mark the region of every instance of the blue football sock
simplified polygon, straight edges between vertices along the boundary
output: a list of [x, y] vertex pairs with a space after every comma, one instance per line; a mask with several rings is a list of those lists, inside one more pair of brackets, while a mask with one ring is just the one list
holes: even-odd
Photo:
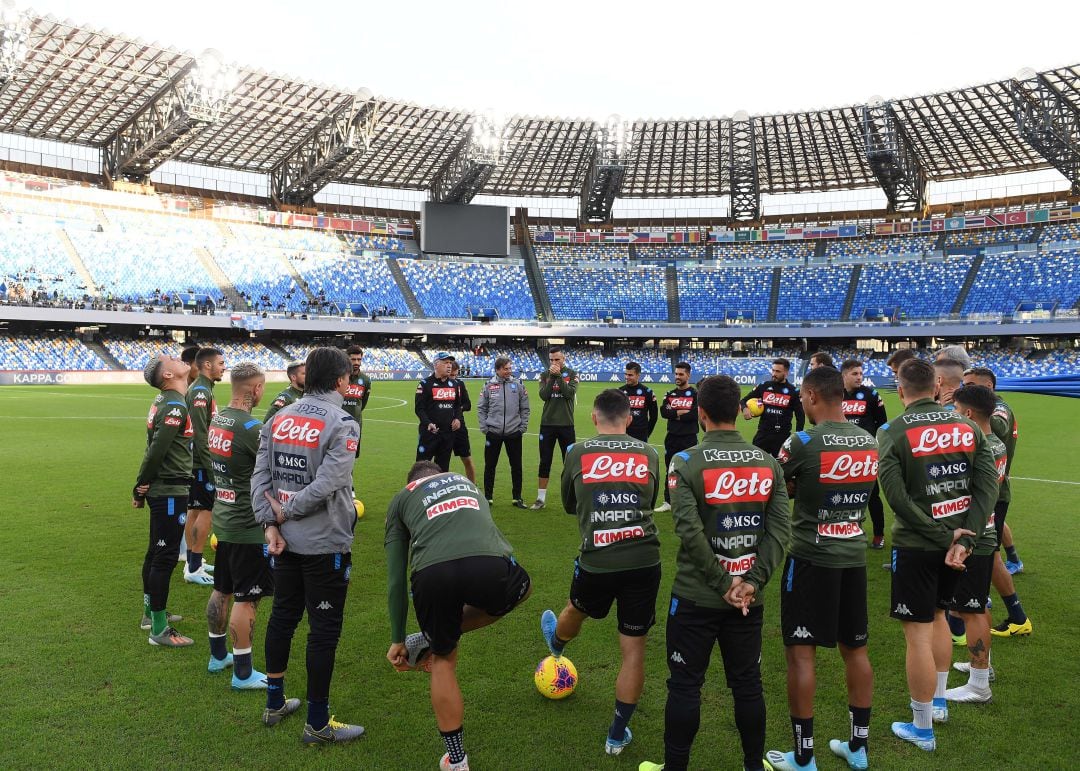
[[950, 631], [953, 636], [958, 636], [966, 634], [966, 627], [964, 622], [960, 617], [947, 614], [946, 616]]
[[636, 708], [636, 704], [625, 703], [616, 699], [613, 721], [609, 729], [608, 737], [615, 741], [622, 741], [625, 737], [625, 729]]
[[275, 710], [280, 709], [285, 705], [284, 686], [284, 677], [268, 677], [267, 680], [268, 685], [267, 690], [267, 700], [266, 704], [267, 708]]
[[328, 700], [314, 701], [308, 701], [308, 714], [307, 723], [316, 731], [325, 727], [329, 721], [329, 711]]
[[190, 550], [187, 553], [187, 558], [188, 572], [191, 573], [196, 572], [202, 565], [202, 553], [197, 553]]
[[225, 634], [217, 635], [211, 633], [209, 636], [209, 642], [212, 657], [219, 661], [224, 660], [227, 656], [227, 638]]

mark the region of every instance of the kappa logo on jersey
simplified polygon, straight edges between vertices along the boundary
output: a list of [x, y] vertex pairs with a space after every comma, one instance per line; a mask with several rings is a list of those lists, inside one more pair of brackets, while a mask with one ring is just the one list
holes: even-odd
[[631, 409], [643, 409], [646, 407], [647, 399], [644, 395], [631, 395], [628, 397]]
[[456, 399], [457, 391], [456, 387], [436, 387], [432, 389], [432, 398], [436, 401], [453, 401]]
[[751, 553], [735, 558], [727, 558], [717, 554], [718, 563], [732, 576], [741, 576], [747, 573], [754, 565], [756, 561], [756, 553]]
[[837, 484], [870, 483], [877, 479], [878, 471], [878, 453], [874, 449], [855, 452], [821, 452], [819, 480], [824, 484]]
[[914, 615], [908, 608], [905, 604], [899, 603], [893, 611], [894, 614], [899, 615], [913, 616]]
[[965, 607], [971, 608], [976, 610], [981, 609], [982, 605], [977, 599], [971, 598], [965, 603]]
[[911, 446], [913, 457], [961, 453], [973, 453], [975, 448], [975, 436], [973, 427], [964, 424], [954, 423], [941, 426], [935, 426], [920, 428], [911, 428], [904, 431]]
[[795, 630], [792, 632], [791, 636], [797, 638], [802, 639], [806, 639], [814, 637], [804, 626], [797, 626]]
[[691, 397], [669, 397], [668, 402], [669, 408], [673, 410], [689, 410], [693, 408], [694, 404], [694, 399]]
[[727, 532], [735, 530], [762, 530], [763, 518], [761, 514], [746, 514], [737, 513], [733, 514], [717, 514], [716, 530]]
[[649, 467], [647, 455], [638, 453], [588, 453], [581, 456], [582, 481], [587, 484], [607, 482], [645, 483], [648, 479]]
[[179, 417], [183, 414], [179, 408], [174, 407], [174, 408], [167, 412], [167, 416], [172, 417]]
[[672, 662], [685, 665], [686, 664], [685, 660], [678, 650], [672, 652], [670, 659]]
[[822, 442], [825, 446], [856, 447], [864, 447], [871, 446], [875, 443], [875, 439], [867, 434], [861, 434], [857, 435], [849, 434], [825, 434], [821, 436]]
[[702, 458], [707, 462], [732, 463], [745, 463], [757, 460], [764, 460], [765, 455], [763, 451], [759, 449], [741, 450], [724, 450], [706, 449], [702, 451]]
[[931, 507], [932, 518], [938, 519], [967, 512], [970, 507], [972, 496], [962, 496], [960, 497], [932, 504]]
[[727, 469], [703, 469], [703, 479], [706, 503], [717, 505], [737, 503], [767, 502], [773, 490], [774, 481], [772, 469], [750, 466]]
[[272, 438], [275, 442], [302, 447], [317, 448], [322, 431], [325, 427], [325, 422], [312, 418], [300, 418], [287, 415], [274, 417], [272, 428]]
[[867, 411], [867, 402], [860, 400], [844, 400], [842, 403], [842, 408], [844, 416], [858, 416], [865, 415]]
[[598, 530], [593, 532], [593, 547], [601, 548], [621, 541], [642, 538], [645, 536], [645, 530], [640, 526], [632, 526], [622, 528], [603, 530]]
[[208, 448], [211, 453], [224, 457], [231, 457], [234, 437], [234, 433], [216, 426], [211, 426], [208, 432]]
[[426, 514], [428, 521], [446, 513], [450, 513], [464, 508], [473, 509], [479, 509], [479, 502], [477, 498], [470, 496], [461, 496], [444, 501], [441, 501], [432, 505], [426, 509]]
[[762, 394], [761, 401], [764, 406], [785, 409], [789, 407], [792, 397], [790, 393], [782, 393], [770, 391], [766, 391]]
[[281, 452], [274, 453], [274, 464], [279, 467], [304, 471], [308, 470], [308, 461], [306, 456]]
[[951, 477], [966, 476], [970, 468], [970, 463], [967, 461], [958, 461], [951, 463], [928, 463], [925, 468], [927, 475], [930, 479], [942, 479]]
[[216, 499], [224, 503], [233, 504], [236, 502], [236, 491], [229, 489], [225, 489], [218, 487], [216, 491]]
[[819, 523], [817, 529], [818, 535], [823, 537], [845, 539], [854, 538], [865, 534], [858, 522], [837, 522], [835, 523]]

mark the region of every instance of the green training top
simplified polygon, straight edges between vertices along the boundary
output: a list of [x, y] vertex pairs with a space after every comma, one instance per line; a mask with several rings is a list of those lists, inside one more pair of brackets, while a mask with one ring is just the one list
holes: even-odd
[[388, 598], [393, 642], [403, 642], [408, 605], [406, 567], [411, 555], [411, 566], [414, 573], [432, 565], [466, 557], [479, 556], [511, 557], [513, 549], [493, 521], [487, 501], [478, 488], [465, 477], [455, 473], [442, 473], [411, 482], [392, 499], [387, 512], [384, 544], [387, 556]]
[[303, 396], [303, 391], [291, 385], [280, 393], [277, 396], [271, 404], [266, 413], [262, 422], [265, 423], [269, 422], [275, 413], [286, 406], [293, 403]]
[[736, 576], [757, 588], [753, 605], [760, 605], [764, 599], [762, 589], [783, 558], [788, 545], [790, 521], [789, 504], [780, 466], [773, 457], [746, 442], [737, 430], [714, 430], [706, 433], [699, 445], [674, 455], [668, 478], [676, 534], [680, 540], [673, 594], [709, 608], [735, 610], [722, 598]]
[[192, 445], [193, 468], [207, 470], [211, 468], [211, 459], [207, 444], [207, 435], [210, 421], [217, 410], [213, 395], [214, 382], [200, 374], [198, 378], [191, 384], [186, 393], [186, 400], [193, 430]]
[[1018, 425], [1014, 414], [1009, 405], [998, 396], [995, 410], [990, 419], [991, 427], [994, 435], [1004, 443], [1007, 454], [1007, 465], [1004, 478], [1000, 487], [998, 500], [1005, 502], [1011, 502], [1011, 489], [1010, 476], [1018, 439]]
[[162, 390], [154, 399], [147, 418], [147, 447], [138, 474], [136, 485], [151, 484], [147, 495], [156, 497], [173, 496], [187, 497], [192, 470], [192, 460], [190, 446], [192, 430], [186, 403], [182, 394], [172, 390]]
[[362, 412], [365, 408], [370, 396], [371, 380], [365, 373], [361, 372], [355, 375], [350, 374], [348, 388], [344, 398], [342, 408], [352, 416], [362, 428]]
[[539, 375], [539, 395], [544, 404], [541, 417], [541, 426], [575, 426], [574, 414], [576, 394], [579, 383], [577, 372], [567, 367], [563, 367], [560, 378], [555, 376], [547, 369]]
[[834, 568], [861, 567], [866, 565], [866, 535], [861, 525], [865, 518], [866, 506], [877, 477], [879, 459], [877, 441], [856, 424], [845, 420], [824, 422], [789, 436], [778, 456], [786, 480], [795, 484], [790, 554], [819, 566]]
[[[894, 512], [892, 538], [894, 547], [928, 551], [947, 550], [952, 544], [953, 530], [961, 527], [979, 534], [987, 521], [998, 495], [997, 473], [990, 447], [979, 427], [953, 410], [945, 410], [928, 397], [909, 404], [900, 416], [878, 429], [880, 488]], [[968, 548], [974, 548], [975, 538], [963, 536], [957, 541]]]
[[[263, 527], [255, 521], [251, 498], [251, 479], [259, 446], [260, 430], [263, 424], [244, 410], [226, 407], [213, 417], [208, 433], [208, 443], [216, 489], [216, 496], [212, 514], [214, 532], [221, 541], [247, 544], [264, 542]], [[290, 473], [275, 469], [274, 474]]]
[[625, 434], [598, 436], [572, 445], [567, 454], [561, 478], [562, 498], [565, 512], [577, 515], [581, 540], [579, 564], [589, 572], [612, 572], [653, 566], [660, 563], [659, 538], [652, 514], [659, 482], [659, 456], [652, 447]]
[[[999, 484], [1003, 485], [1007, 477], [1008, 455], [1005, 443], [993, 433], [985, 435], [991, 450], [998, 475]], [[977, 540], [973, 553], [979, 555], [992, 555], [997, 549], [997, 536], [995, 524], [995, 514], [992, 509], [989, 518], [982, 532]]]

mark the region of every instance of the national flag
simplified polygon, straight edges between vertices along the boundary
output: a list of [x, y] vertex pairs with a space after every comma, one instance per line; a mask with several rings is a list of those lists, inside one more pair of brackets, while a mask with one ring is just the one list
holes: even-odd
[[897, 223], [897, 228], [896, 232], [901, 233], [908, 233], [912, 232], [912, 223], [909, 221]]
[[952, 217], [945, 220], [945, 230], [948, 231], [961, 230], [965, 228], [965, 217]]
[[553, 231], [538, 231], [533, 237], [532, 241], [539, 243], [553, 243], [555, 240], [555, 235]]
[[894, 231], [894, 227], [893, 223], [877, 223], [874, 228], [875, 235], [891, 235]]
[[965, 222], [964, 227], [965, 229], [978, 228], [983, 228], [987, 226], [987, 217], [983, 215], [977, 215], [975, 216], [968, 216], [964, 218]]
[[945, 230], [945, 219], [932, 219], [931, 222], [933, 232], [941, 232]]
[[[347, 219], [335, 218], [330, 218], [330, 228], [337, 230], [354, 230], [351, 226], [352, 223]], [[358, 221], [358, 223], [364, 221]]]
[[1010, 225], [1025, 224], [1027, 221], [1027, 212], [1019, 211], [1021, 212], [1010, 212], [1005, 215], [1005, 224]]
[[[1048, 210], [1048, 221], [1058, 221], [1071, 219], [1074, 215], [1073, 210], [1069, 208], [1060, 208], [1056, 209]], [[1047, 210], [1040, 210], [1033, 213], [1038, 215]]]
[[842, 225], [839, 229], [839, 235], [842, 237], [854, 237], [859, 235], [857, 225]]
[[912, 232], [917, 233], [927, 233], [931, 232], [932, 224], [930, 220], [921, 220], [913, 222]]
[[634, 232], [632, 235], [632, 239], [631, 243], [649, 243], [649, 232]]
[[308, 228], [312, 227], [312, 219], [311, 215], [304, 215], [298, 214], [293, 216], [293, 225], [297, 227], [303, 227]]

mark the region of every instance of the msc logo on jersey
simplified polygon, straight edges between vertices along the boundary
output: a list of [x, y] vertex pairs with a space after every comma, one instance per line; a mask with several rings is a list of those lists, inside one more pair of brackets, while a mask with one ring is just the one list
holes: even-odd
[[925, 467], [927, 477], [933, 480], [967, 475], [971, 464], [967, 461], [958, 461], [951, 463], [927, 463]]
[[625, 492], [601, 491], [593, 494], [593, 509], [601, 511], [606, 510], [616, 507], [620, 508], [629, 507], [638, 508], [640, 504], [640, 496], [638, 492]]
[[724, 532], [747, 530], [759, 531], [763, 529], [763, 515], [756, 513], [734, 513], [730, 514], [718, 514], [716, 522], [716, 530]]

